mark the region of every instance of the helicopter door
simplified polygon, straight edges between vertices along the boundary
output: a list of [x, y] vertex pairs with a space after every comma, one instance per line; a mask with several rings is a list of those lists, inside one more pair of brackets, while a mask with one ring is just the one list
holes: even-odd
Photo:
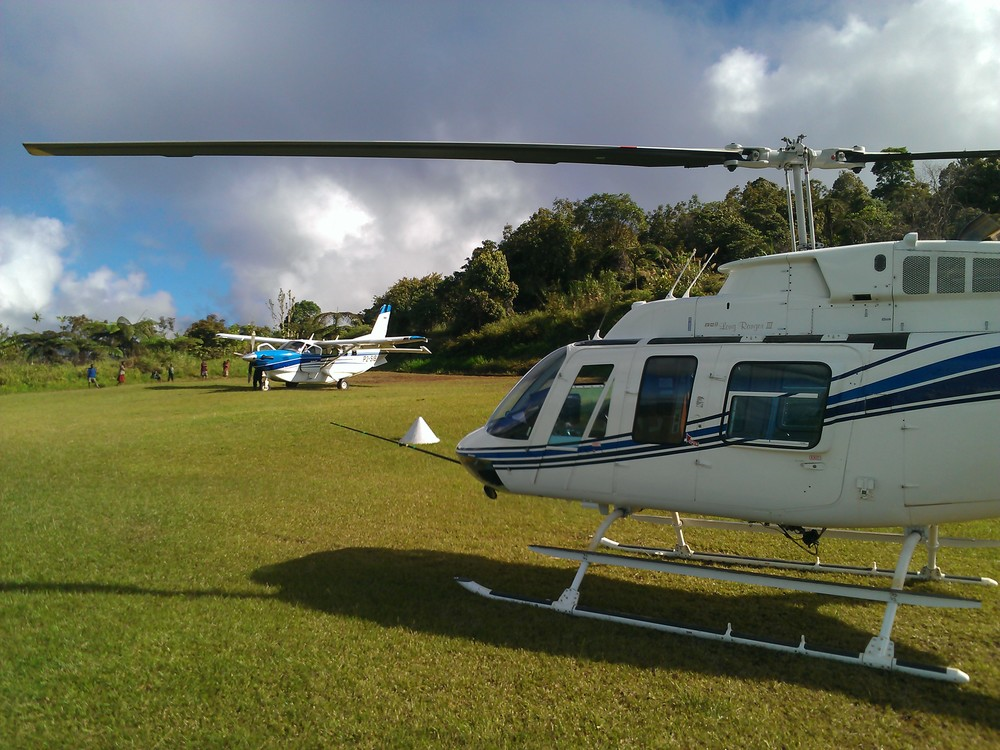
[[536, 474], [535, 483], [537, 491], [574, 499], [595, 499], [595, 493], [609, 498], [612, 483], [605, 453], [605, 439], [610, 436], [609, 425], [620, 410], [617, 406], [616, 369], [608, 348], [595, 348], [589, 351], [577, 352], [559, 375], [552, 391], [552, 400], [561, 404], [554, 422], [547, 431], [544, 465]]
[[[695, 467], [688, 427], [693, 394], [697, 396], [695, 378], [699, 365], [699, 356], [655, 354], [656, 348], [644, 347], [638, 350], [630, 370], [624, 401], [622, 430], [629, 438], [627, 449], [619, 450], [614, 467], [614, 490], [616, 502], [639, 506], [676, 510], [686, 509], [694, 499], [695, 481]], [[685, 351], [696, 351], [685, 345]]]
[[698, 506], [709, 514], [751, 516], [758, 514], [760, 519], [794, 516], [795, 511], [834, 504], [841, 495], [852, 422], [824, 425], [826, 405], [832, 386], [843, 387], [842, 382], [834, 380], [834, 373], [853, 371], [860, 365], [860, 356], [848, 346], [777, 344], [722, 346], [713, 368], [713, 401], [722, 405], [718, 447], [700, 455], [697, 464], [696, 497]]

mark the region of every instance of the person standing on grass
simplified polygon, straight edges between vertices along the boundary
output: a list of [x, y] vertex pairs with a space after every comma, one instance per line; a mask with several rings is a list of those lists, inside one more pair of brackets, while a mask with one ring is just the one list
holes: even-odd
[[121, 363], [120, 366], [117, 379], [117, 385], [125, 384], [125, 379], [126, 373], [124, 363]]
[[226, 359], [223, 364], [223, 376], [227, 378], [229, 377], [230, 364], [230, 360]]
[[169, 362], [167, 371], [168, 375], [168, 382], [174, 382], [174, 368], [171, 362], [170, 364]]
[[208, 376], [208, 368], [206, 360], [201, 360], [200, 373], [201, 378], [206, 379]]
[[96, 367], [92, 362], [87, 370], [88, 390], [92, 385], [96, 388], [101, 388], [97, 380], [97, 374]]

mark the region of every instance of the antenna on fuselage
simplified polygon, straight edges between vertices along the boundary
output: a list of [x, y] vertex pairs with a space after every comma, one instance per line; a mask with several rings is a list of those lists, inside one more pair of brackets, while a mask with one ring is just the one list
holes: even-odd
[[694, 258], [697, 252], [697, 248], [695, 248], [689, 256], [685, 264], [668, 293], [664, 299], [674, 299], [674, 292], [691, 262]]
[[717, 247], [704, 261], [691, 283], [682, 296], [684, 298], [688, 298], [693, 288], [718, 251]]

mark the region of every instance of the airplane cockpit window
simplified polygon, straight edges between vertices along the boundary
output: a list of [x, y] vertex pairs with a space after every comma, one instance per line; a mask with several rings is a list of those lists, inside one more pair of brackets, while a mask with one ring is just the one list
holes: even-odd
[[684, 442], [688, 408], [697, 364], [696, 357], [651, 357], [645, 362], [638, 398], [632, 432], [634, 441], [678, 446]]
[[551, 353], [534, 365], [506, 396], [494, 412], [487, 423], [486, 428], [488, 433], [497, 437], [523, 440], [529, 437], [543, 403], [556, 376], [566, 357], [567, 349], [563, 348]]
[[586, 365], [581, 368], [564, 402], [549, 439], [549, 444], [577, 442], [584, 439], [595, 439], [604, 437], [606, 433], [608, 413], [612, 388], [612, 378], [613, 364], [599, 364], [597, 365]]
[[322, 349], [315, 345], [310, 345], [305, 349], [308, 353], [313, 355], [320, 356], [322, 355]]
[[739, 363], [734, 367], [730, 378], [724, 436], [726, 442], [777, 447], [810, 448], [819, 442], [831, 376], [830, 368], [824, 363], [769, 363]]
[[280, 349], [295, 352], [299, 352], [303, 349], [304, 345], [304, 341], [289, 341], [281, 346]]

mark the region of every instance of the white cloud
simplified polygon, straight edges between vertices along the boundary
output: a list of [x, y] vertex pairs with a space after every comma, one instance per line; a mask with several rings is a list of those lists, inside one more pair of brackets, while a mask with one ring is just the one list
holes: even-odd
[[7, 212], [0, 212], [0, 323], [14, 330], [22, 330], [34, 315], [46, 309], [53, 299], [54, 288], [62, 272], [63, 264], [61, 254], [68, 245], [67, 232], [62, 223], [56, 219], [31, 216], [17, 216]]
[[173, 317], [175, 312], [171, 295], [164, 291], [145, 292], [149, 282], [144, 273], [134, 271], [122, 276], [103, 266], [82, 278], [70, 273], [59, 281], [58, 292], [61, 298], [58, 304], [63, 310], [62, 314], [83, 314], [95, 320], [116, 320], [120, 315], [134, 321], [147, 318], [157, 320], [162, 316]]
[[[16, 215], [0, 210], [0, 323], [14, 331], [57, 327], [56, 317], [64, 315], [84, 315], [97, 320], [114, 319], [121, 315], [132, 318], [175, 316], [171, 295], [165, 291], [145, 292], [149, 282], [144, 273], [134, 271], [123, 276], [104, 266], [82, 277], [67, 269], [65, 258], [70, 248], [71, 230], [55, 218]], [[42, 318], [37, 324], [33, 319], [36, 314]]]
[[258, 164], [217, 178], [191, 209], [209, 226], [203, 245], [233, 271], [232, 296], [240, 321], [270, 322], [265, 302], [276, 298], [279, 288], [292, 291], [297, 300], [310, 299], [326, 310], [358, 311], [371, 305], [373, 296], [380, 294], [401, 278], [438, 272], [446, 275], [457, 269], [483, 239], [499, 239], [506, 221], [526, 217], [530, 208], [520, 187], [503, 165], [422, 165], [417, 175], [398, 173], [384, 183], [373, 181], [349, 190], [355, 179], [347, 174], [341, 182], [309, 165]]
[[714, 97], [714, 103], [712, 115], [717, 125], [731, 127], [746, 127], [753, 123], [755, 118], [768, 103], [765, 96], [766, 90], [767, 61], [764, 55], [752, 52], [740, 47], [726, 53], [708, 72], [708, 82]]
[[[757, 31], [754, 43], [723, 51], [708, 72], [714, 117], [718, 125], [730, 121], [735, 128], [750, 127], [755, 138], [769, 138], [806, 132], [813, 147], [861, 144], [876, 149], [891, 145], [907, 145], [912, 151], [996, 147], [996, 121], [1000, 113], [1000, 91], [995, 84], [1000, 58], [995, 40], [1000, 33], [1000, 4], [962, 0], [919, 0], [869, 7], [844, 16], [815, 21], [810, 19]], [[749, 102], [733, 94], [741, 85], [750, 89]], [[733, 139], [747, 142], [751, 138], [736, 132]]]

